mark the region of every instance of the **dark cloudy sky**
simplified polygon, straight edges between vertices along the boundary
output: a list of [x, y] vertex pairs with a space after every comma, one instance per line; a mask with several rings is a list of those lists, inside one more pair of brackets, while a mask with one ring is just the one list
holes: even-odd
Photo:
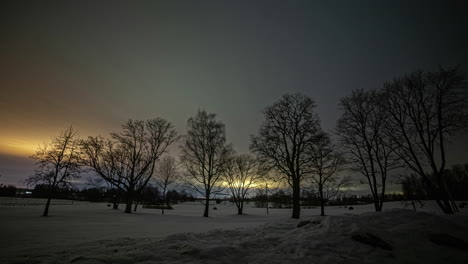
[[[261, 110], [287, 92], [301, 92], [315, 98], [324, 128], [332, 130], [339, 115], [337, 106], [339, 98], [358, 88], [378, 88], [383, 82], [403, 73], [418, 69], [431, 70], [440, 65], [462, 65], [463, 72], [468, 73], [468, 8], [464, 1], [309, 1], [172, 1], [2, 1], [0, 8], [0, 125], [0, 182], [15, 183], [32, 173], [31, 161], [27, 159], [37, 145], [73, 123], [82, 136], [104, 134], [117, 129], [127, 118], [142, 119], [160, 116], [172, 121], [181, 133], [185, 132], [185, 121], [200, 108], [216, 113], [226, 123], [228, 138], [239, 151], [248, 151], [249, 135], [256, 132], [262, 119]], [[452, 163], [468, 162], [466, 137], [452, 146], [450, 155]]]

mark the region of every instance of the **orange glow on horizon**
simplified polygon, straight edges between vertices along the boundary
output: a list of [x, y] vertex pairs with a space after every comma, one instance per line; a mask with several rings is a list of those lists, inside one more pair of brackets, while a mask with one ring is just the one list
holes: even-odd
[[17, 156], [28, 157], [34, 153], [37, 149], [38, 145], [39, 147], [40, 142], [33, 141], [29, 141], [14, 139], [6, 139], [2, 138], [1, 140], [0, 138], [0, 154], [10, 155]]

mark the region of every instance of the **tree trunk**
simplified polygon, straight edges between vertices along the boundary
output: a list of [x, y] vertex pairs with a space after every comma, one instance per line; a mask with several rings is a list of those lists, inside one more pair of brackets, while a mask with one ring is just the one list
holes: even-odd
[[299, 219], [300, 217], [300, 209], [301, 211], [300, 204], [300, 183], [299, 179], [293, 179], [293, 207], [292, 218], [295, 219]]
[[118, 190], [114, 190], [113, 193], [114, 193], [113, 196], [113, 209], [116, 210], [118, 209], [119, 204], [118, 202], [119, 198], [117, 194]]
[[[166, 205], [169, 209], [169, 198], [167, 198], [167, 194], [165, 200], [166, 198]], [[163, 207], [164, 207], [164, 206], [163, 205]]]
[[442, 187], [443, 186], [437, 186], [435, 189], [434, 195], [436, 196], [436, 201], [439, 206], [444, 213], [447, 214], [453, 214], [455, 213], [449, 200], [448, 195]]
[[210, 194], [208, 190], [206, 193], [205, 203], [205, 207], [203, 217], [208, 217], [209, 215], [209, 198]]
[[454, 214], [453, 210], [452, 210], [451, 206], [446, 207], [447, 203], [447, 201], [445, 201], [444, 197], [442, 189], [441, 191], [441, 186], [438, 186], [429, 179], [427, 175], [423, 173], [419, 173], [419, 174], [422, 178], [424, 182], [424, 187], [429, 193], [428, 197], [426, 194], [426, 200], [431, 197], [433, 197], [441, 210], [442, 210], [444, 214]]
[[382, 208], [381, 208], [379, 199], [378, 194], [374, 199], [374, 203], [375, 211], [378, 212], [382, 211]]
[[237, 205], [238, 211], [238, 215], [242, 215], [243, 213], [243, 202], [240, 202], [238, 206]]
[[163, 189], [162, 204], [162, 215], [164, 215], [165, 200], [166, 198], [165, 190], [166, 188]]
[[128, 214], [131, 214], [132, 212], [133, 194], [133, 188], [131, 185], [127, 192], [125, 196], [125, 210], [124, 212]]
[[447, 199], [447, 207], [449, 207], [451, 212], [449, 213], [452, 214], [458, 212], [458, 208], [454, 200], [450, 190], [448, 187], [447, 182], [445, 177], [443, 177], [442, 180], [442, 188], [444, 192], [445, 196], [444, 197], [446, 201]]
[[453, 208], [452, 207], [450, 200], [446, 198], [445, 197], [442, 201], [444, 205], [445, 210], [444, 213], [447, 214], [454, 214], [455, 212]]
[[440, 181], [439, 183], [439, 187], [436, 183], [431, 182], [431, 181], [426, 174], [420, 174], [423, 178], [425, 183], [425, 187], [429, 192], [429, 197], [434, 197], [436, 202], [443, 212], [445, 214], [454, 214], [454, 212], [450, 204], [447, 200], [446, 196], [440, 185]]
[[132, 202], [131, 200], [127, 200], [126, 203], [125, 211], [123, 212], [128, 213], [130, 214], [132, 210]]
[[113, 199], [113, 209], [116, 210], [118, 209], [119, 205], [117, 194], [114, 194]]
[[379, 211], [382, 211], [383, 210], [383, 206], [385, 198], [386, 184], [386, 176], [382, 178], [382, 179], [381, 196], [379, 200]]
[[458, 213], [459, 211], [459, 209], [456, 203], [456, 201], [451, 198], [452, 200], [451, 201], [452, 207], [454, 210], [454, 212]]
[[48, 216], [48, 213], [51, 200], [51, 196], [49, 193], [48, 198], [44, 209], [43, 216]]
[[325, 216], [324, 209], [324, 203], [325, 205], [324, 201], [323, 192], [323, 187], [321, 184], [319, 187], [320, 202], [321, 210], [321, 216]]
[[126, 204], [125, 211], [123, 212], [127, 213], [131, 213], [132, 211], [132, 205], [133, 199], [132, 194], [131, 192], [127, 192], [126, 197]]
[[136, 212], [137, 210], [138, 204], [139, 202], [137, 201], [139, 200], [135, 201], [134, 210], [132, 211]]

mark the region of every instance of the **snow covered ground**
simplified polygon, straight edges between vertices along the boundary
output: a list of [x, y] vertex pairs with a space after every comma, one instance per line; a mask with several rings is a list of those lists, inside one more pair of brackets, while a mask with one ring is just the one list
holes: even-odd
[[[431, 203], [425, 206], [422, 210], [430, 213], [417, 213], [407, 210], [392, 209], [402, 207], [399, 202], [386, 203], [384, 213], [372, 213], [372, 205], [354, 206], [355, 210], [337, 207], [326, 207], [327, 217], [318, 217], [319, 209], [303, 209], [301, 220], [290, 220], [291, 209], [271, 209], [268, 216], [265, 209], [246, 207], [247, 215], [237, 216], [235, 206], [229, 203], [216, 205], [217, 210], [211, 210], [211, 218], [202, 218], [203, 206], [198, 203], [188, 203], [176, 205], [174, 210], [166, 211], [166, 215], [161, 215], [158, 209], [142, 209], [131, 215], [110, 209], [107, 204], [64, 201], [55, 201], [50, 210], [50, 217], [40, 217], [43, 207], [38, 199], [24, 199], [0, 198], [0, 263], [237, 263], [377, 263], [468, 263], [468, 251], [430, 242], [434, 235], [443, 234], [468, 241], [468, 211], [465, 207], [460, 214], [453, 216], [440, 215], [439, 210]], [[368, 238], [381, 238], [384, 248], [375, 247], [356, 241]], [[297, 227], [300, 221], [311, 221], [303, 227]], [[384, 249], [387, 244], [393, 249]]]

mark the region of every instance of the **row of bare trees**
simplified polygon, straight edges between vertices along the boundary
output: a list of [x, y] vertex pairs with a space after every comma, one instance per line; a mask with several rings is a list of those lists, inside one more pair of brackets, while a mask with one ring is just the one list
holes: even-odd
[[244, 202], [252, 189], [267, 181], [286, 181], [293, 189], [293, 218], [300, 218], [300, 199], [301, 185], [312, 185], [316, 188], [321, 199], [322, 215], [324, 215], [324, 203], [327, 198], [331, 198], [343, 188], [349, 186], [350, 182], [349, 177], [340, 178], [338, 172], [343, 168], [344, 160], [332, 143], [329, 135], [322, 131], [318, 118], [314, 112], [315, 104], [310, 97], [299, 94], [287, 94], [271, 106], [267, 107], [264, 112], [265, 120], [256, 136], [252, 136], [251, 151], [257, 155], [247, 154], [236, 154], [231, 145], [226, 143], [225, 126], [221, 121], [216, 120], [215, 114], [209, 114], [204, 111], [199, 111], [196, 116], [188, 120], [188, 131], [185, 137], [185, 144], [182, 148], [181, 162], [188, 173], [184, 180], [198, 193], [205, 198], [204, 217], [209, 215], [209, 199], [227, 188], [238, 209], [238, 213], [242, 215]]
[[[201, 111], [187, 121], [187, 134], [180, 137], [171, 123], [161, 118], [144, 121], [130, 120], [123, 125], [120, 132], [111, 133], [109, 137], [93, 136], [80, 140], [72, 127], [62, 132], [48, 144], [40, 147], [32, 157], [39, 161], [36, 173], [28, 179], [28, 183], [44, 183], [48, 185], [49, 195], [44, 212], [47, 216], [51, 197], [58, 188], [71, 182], [83, 171], [90, 171], [98, 175], [113, 188], [119, 189], [125, 196], [125, 212], [130, 214], [132, 205], [137, 201], [140, 193], [154, 176], [160, 177], [157, 182], [163, 191], [177, 179], [188, 185], [204, 199], [204, 216], [209, 217], [209, 201], [227, 187], [240, 213], [243, 214], [243, 202], [252, 188], [269, 181], [283, 181], [292, 188], [293, 203], [292, 218], [300, 218], [300, 193], [305, 186], [314, 186], [321, 200], [321, 215], [325, 214], [324, 209], [325, 201], [350, 184], [350, 178], [340, 176], [346, 163], [348, 168], [363, 175], [374, 199], [375, 211], [382, 211], [388, 177], [393, 170], [410, 170], [424, 179], [424, 185], [432, 193], [440, 207], [446, 213], [455, 213], [457, 209], [447, 184], [445, 173], [447, 140], [468, 127], [466, 83], [457, 68], [443, 69], [433, 72], [415, 72], [387, 83], [379, 90], [356, 90], [341, 100], [342, 115], [337, 124], [337, 135], [340, 140], [340, 152], [332, 140], [331, 136], [322, 130], [313, 99], [301, 94], [287, 94], [264, 110], [264, 120], [257, 134], [251, 137], [250, 149], [253, 154], [236, 154], [231, 144], [227, 142], [225, 125], [214, 114]], [[180, 167], [174, 158], [159, 159], [170, 146], [181, 139]]]
[[114, 188], [121, 190], [125, 195], [126, 206], [125, 212], [130, 214], [132, 204], [151, 179], [155, 170], [157, 160], [165, 152], [169, 145], [178, 139], [177, 134], [170, 123], [163, 119], [157, 118], [145, 122], [130, 120], [122, 126], [122, 131], [117, 133], [111, 133], [110, 138], [105, 138], [101, 136], [89, 137], [84, 140], [79, 140], [77, 131], [70, 127], [53, 138], [51, 142], [40, 147], [32, 157], [36, 160], [38, 167], [33, 176], [28, 177], [26, 184], [47, 184], [48, 197], [43, 215], [47, 217], [51, 198], [58, 188], [71, 184], [82, 172], [91, 171], [97, 174]]
[[90, 136], [85, 139], [79, 139], [77, 133], [72, 127], [62, 132], [48, 144], [41, 148], [31, 157], [37, 160], [39, 165], [35, 175], [28, 178], [28, 184], [46, 184], [50, 193], [43, 216], [48, 215], [48, 210], [52, 196], [59, 188], [71, 183], [83, 172], [91, 172], [97, 175], [113, 189], [118, 189], [124, 196], [126, 213], [132, 213], [132, 203], [136, 206], [140, 194], [150, 181], [154, 180], [163, 191], [164, 196], [168, 186], [176, 181], [181, 182], [204, 198], [204, 216], [209, 217], [209, 202], [226, 188], [235, 202], [239, 214], [243, 214], [244, 202], [253, 188], [269, 181], [278, 181], [285, 180], [293, 189], [293, 218], [300, 218], [299, 196], [301, 184], [314, 184], [322, 200], [322, 214], [324, 214], [324, 201], [348, 182], [337, 179], [337, 173], [345, 161], [336, 151], [328, 135], [321, 131], [318, 119], [313, 112], [314, 103], [310, 97], [298, 95], [286, 95], [278, 102], [265, 110], [266, 118], [258, 136], [252, 137], [251, 150], [258, 155], [246, 154], [236, 154], [231, 145], [227, 143], [224, 123], [216, 119], [216, 115], [201, 111], [187, 121], [188, 130], [181, 148], [180, 162], [171, 156], [161, 157], [167, 150], [169, 146], [181, 138], [174, 129], [171, 123], [160, 118], [143, 121], [130, 120], [123, 124], [120, 132], [110, 133], [110, 137]]
[[351, 95], [341, 99], [342, 115], [338, 122], [337, 131], [353, 170], [362, 174], [366, 178], [373, 196], [376, 211], [382, 210], [383, 201], [388, 173], [395, 169], [408, 170], [422, 178], [424, 182], [424, 186], [432, 195], [443, 212], [449, 214], [454, 214], [458, 210], [447, 184], [446, 167], [446, 153], [447, 143], [450, 138], [466, 131], [468, 119], [467, 86], [464, 77], [457, 68], [440, 68], [436, 71], [429, 72], [417, 71], [385, 83], [381, 90], [354, 90]]

